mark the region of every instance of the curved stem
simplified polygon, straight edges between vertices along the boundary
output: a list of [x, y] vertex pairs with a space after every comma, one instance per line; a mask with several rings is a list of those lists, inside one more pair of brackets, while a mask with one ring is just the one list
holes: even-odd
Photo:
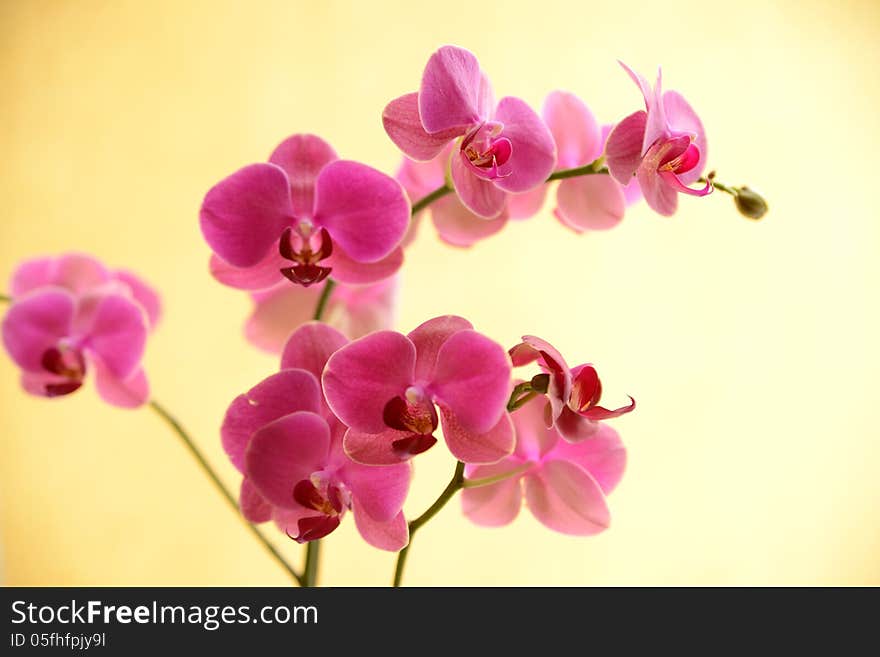
[[497, 475], [476, 479], [464, 479], [461, 487], [465, 489], [472, 488], [477, 488], [491, 485], [505, 480], [524, 473], [535, 464], [533, 463], [526, 463], [519, 467]]
[[549, 176], [546, 182], [548, 182], [586, 175], [601, 174], [605, 175], [609, 173], [608, 168], [603, 165], [603, 158], [600, 158], [584, 166], [560, 170], [553, 173]]
[[331, 279], [327, 279], [318, 301], [315, 311], [313, 315], [313, 320], [320, 321], [322, 318], [328, 301], [336, 284], [336, 282]]
[[282, 567], [300, 586], [304, 585], [303, 580], [300, 576], [269, 541], [256, 526], [246, 521], [240, 513], [238, 502], [226, 487], [195, 444], [192, 439], [176, 418], [157, 401], [151, 400], [148, 405], [174, 430], [221, 494], [236, 514], [247, 526], [253, 534]]
[[421, 515], [409, 523], [409, 544], [399, 552], [393, 582], [394, 587], [400, 587], [408, 553], [417, 530], [441, 510], [455, 494], [459, 490], [463, 487], [465, 463], [458, 461], [452, 478], [444, 490], [434, 503]]
[[716, 180], [714, 177], [710, 178], [702, 177], [698, 179], [698, 182], [703, 183], [711, 182], [714, 188], [729, 194], [732, 196], [736, 196], [737, 192], [735, 188], [726, 185]]
[[447, 183], [444, 184], [412, 204], [411, 216], [413, 216], [435, 201], [452, 192], [453, 188]]

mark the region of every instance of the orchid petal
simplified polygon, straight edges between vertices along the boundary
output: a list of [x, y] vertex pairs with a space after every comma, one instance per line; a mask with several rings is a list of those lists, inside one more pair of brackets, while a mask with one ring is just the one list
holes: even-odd
[[474, 214], [465, 207], [458, 198], [448, 197], [435, 202], [431, 211], [432, 220], [441, 239], [452, 246], [463, 247], [468, 247], [479, 241], [499, 232], [507, 224], [507, 213], [504, 211], [494, 219], [485, 219]]
[[275, 244], [284, 229], [290, 225], [292, 209], [289, 183], [286, 173], [274, 164], [260, 163], [247, 166], [218, 183], [206, 194], [200, 213], [200, 224], [205, 239], [216, 254], [230, 265], [243, 268], [253, 266], [263, 261], [271, 246]]
[[404, 548], [409, 543], [409, 529], [403, 513], [399, 513], [389, 521], [383, 522], [376, 521], [366, 511], [356, 498], [353, 502], [353, 509], [356, 527], [364, 540], [370, 545], [379, 549], [396, 552]]
[[155, 328], [161, 316], [161, 303], [160, 298], [156, 292], [140, 278], [131, 272], [124, 270], [117, 270], [112, 275], [113, 278], [123, 283], [129, 289], [131, 294], [134, 299], [143, 309], [146, 313], [149, 321], [150, 328]]
[[553, 91], [545, 99], [542, 115], [556, 143], [558, 168], [572, 168], [585, 165], [597, 159], [602, 153], [603, 142], [599, 126], [593, 114], [582, 100], [575, 95], [564, 91]]
[[464, 318], [453, 315], [445, 315], [428, 320], [417, 327], [406, 336], [412, 342], [416, 350], [416, 360], [414, 372], [414, 382], [426, 383], [432, 380], [436, 365], [438, 352], [444, 343], [453, 335], [464, 330], [473, 329], [473, 325]]
[[358, 503], [375, 521], [389, 521], [400, 512], [408, 493], [412, 474], [412, 466], [408, 463], [379, 467], [355, 463], [348, 461], [339, 475], [347, 484]]
[[28, 295], [15, 301], [6, 313], [2, 322], [2, 336], [4, 345], [9, 354], [19, 367], [28, 372], [43, 372], [42, 359], [48, 349], [56, 347], [60, 340], [70, 335], [75, 311], [75, 299], [67, 290], [60, 288], [47, 288]]
[[[522, 504], [522, 491], [521, 476], [514, 476], [493, 484], [474, 488], [465, 488], [461, 494], [463, 514], [477, 525], [489, 527], [500, 527], [511, 523], [517, 516]], [[502, 475], [521, 466], [520, 462], [510, 459], [506, 459], [495, 464], [477, 466], [467, 470], [468, 479], [480, 479]]]
[[254, 308], [245, 325], [244, 332], [247, 340], [259, 348], [271, 353], [280, 353], [293, 330], [311, 320], [315, 308], [324, 284], [315, 285], [307, 288], [284, 281], [272, 288], [253, 294]]
[[236, 267], [226, 262], [215, 254], [211, 255], [209, 267], [211, 275], [220, 283], [237, 289], [250, 290], [264, 290], [276, 285], [281, 281], [285, 281], [279, 270], [288, 267], [291, 263], [280, 256], [278, 248], [271, 248], [266, 254], [264, 258], [251, 267]]
[[239, 496], [239, 506], [245, 519], [252, 523], [260, 523], [268, 521], [272, 518], [272, 506], [260, 494], [246, 476], [242, 481]]
[[78, 312], [77, 323], [82, 323], [88, 337], [84, 345], [88, 350], [98, 355], [110, 373], [117, 378], [126, 380], [139, 364], [144, 352], [148, 330], [143, 309], [129, 298], [115, 294], [82, 300]]
[[605, 147], [606, 161], [611, 176], [622, 185], [630, 183], [642, 160], [641, 147], [646, 126], [647, 114], [643, 111], [638, 111], [622, 119], [610, 132]]
[[541, 467], [528, 474], [524, 479], [526, 503], [537, 519], [548, 528], [565, 534], [585, 536], [597, 534], [607, 529], [610, 524], [610, 513], [600, 486], [592, 476], [577, 465], [566, 461], [556, 460], [544, 461]]
[[626, 203], [622, 189], [618, 182], [606, 175], [590, 175], [561, 181], [557, 191], [558, 217], [563, 223], [577, 232], [588, 230], [607, 230], [619, 224], [625, 213]]
[[517, 193], [529, 191], [544, 183], [553, 170], [556, 163], [556, 145], [550, 130], [538, 114], [524, 101], [515, 97], [505, 97], [500, 101], [494, 118], [504, 124], [503, 135], [512, 143], [512, 154], [506, 165], [510, 168], [510, 174], [495, 181], [496, 186], [506, 191]]
[[296, 368], [311, 372], [319, 381], [329, 357], [348, 342], [348, 339], [336, 329], [323, 323], [315, 321], [310, 321], [300, 327], [291, 334], [284, 348], [281, 358], [281, 369]]
[[406, 156], [421, 162], [429, 161], [435, 158], [442, 152], [449, 142], [464, 133], [464, 128], [456, 128], [440, 131], [433, 134], [427, 132], [422, 124], [419, 112], [418, 93], [413, 92], [392, 100], [384, 109], [382, 119], [385, 130], [389, 137]]
[[450, 451], [455, 458], [466, 463], [477, 464], [487, 464], [494, 463], [512, 454], [515, 446], [515, 435], [510, 413], [503, 413], [500, 420], [488, 431], [481, 433], [474, 432], [463, 427], [457, 415], [445, 404], [439, 404], [444, 438]]
[[142, 368], [137, 368], [124, 379], [115, 376], [103, 363], [100, 359], [94, 358], [93, 363], [95, 367], [95, 382], [98, 393], [103, 400], [112, 405], [123, 408], [137, 408], [149, 401], [150, 391], [148, 381]]
[[290, 137], [277, 146], [270, 157], [269, 162], [278, 166], [284, 170], [289, 181], [291, 206], [293, 215], [298, 218], [311, 218], [314, 211], [314, 198], [315, 182], [322, 168], [339, 157], [329, 144], [318, 136], [310, 134], [298, 134]]
[[507, 194], [493, 182], [479, 177], [471, 169], [465, 161], [466, 157], [461, 151], [453, 154], [451, 161], [451, 177], [458, 197], [467, 209], [480, 217], [491, 219], [499, 216], [504, 209]]
[[477, 58], [468, 50], [454, 46], [444, 46], [432, 54], [424, 70], [418, 95], [418, 106], [421, 122], [427, 132], [436, 133], [455, 130], [462, 135], [469, 127], [477, 125], [489, 118], [492, 101], [491, 86], [480, 68]]
[[552, 451], [551, 457], [555, 459], [572, 462], [578, 465], [589, 473], [601, 487], [603, 492], [607, 495], [615, 488], [621, 479], [626, 468], [627, 453], [617, 432], [607, 424], [602, 423], [598, 425], [594, 435], [587, 440], [574, 444], [561, 440]]

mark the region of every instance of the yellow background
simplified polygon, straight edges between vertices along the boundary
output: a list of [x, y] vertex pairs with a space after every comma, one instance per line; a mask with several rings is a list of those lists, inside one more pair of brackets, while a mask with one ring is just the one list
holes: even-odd
[[[610, 403], [635, 395], [639, 410], [615, 423], [629, 448], [629, 471], [611, 499], [613, 528], [595, 539], [569, 538], [545, 530], [525, 511], [511, 527], [489, 531], [468, 524], [454, 502], [420, 533], [410, 554], [406, 584], [880, 584], [880, 433], [878, 427], [880, 232], [877, 190], [880, 4], [865, 2], [553, 2], [79, 2], [6, 0], [0, 6], [0, 280], [5, 281], [22, 257], [78, 249], [138, 271], [162, 291], [166, 314], [145, 359], [155, 395], [179, 415], [231, 486], [238, 479], [219, 447], [218, 426], [228, 401], [274, 370], [276, 362], [245, 344], [240, 329], [249, 305], [245, 296], [212, 281], [196, 218], [202, 195], [212, 184], [245, 163], [263, 160], [281, 139], [295, 132], [318, 132], [342, 154], [392, 173], [400, 155], [381, 129], [380, 113], [388, 99], [415, 89], [428, 54], [445, 42], [466, 46], [476, 52], [499, 95], [516, 94], [536, 105], [555, 87], [576, 92], [607, 122], [639, 108], [642, 98], [614, 60], [619, 57], [649, 76], [662, 63], [666, 86], [683, 92], [703, 118], [709, 138], [709, 160], [723, 182], [760, 187], [772, 205], [765, 222], [740, 218], [728, 197], [683, 198], [678, 215], [665, 220], [639, 204], [613, 232], [574, 236], [545, 212], [466, 252], [442, 246], [428, 225], [407, 257], [398, 329], [407, 330], [435, 314], [460, 313], [508, 347], [524, 332], [545, 336], [576, 362], [598, 363]], [[168, 429], [149, 410], [123, 411], [100, 403], [92, 388], [60, 402], [32, 398], [19, 391], [17, 371], [5, 355], [0, 360], [0, 480], [5, 581], [10, 584], [153, 584], [282, 585], [286, 578], [238, 523]], [[325, 543], [322, 583], [384, 586], [390, 579], [394, 557], [366, 546], [349, 521]], [[419, 514], [444, 485], [453, 467], [449, 453], [438, 447], [417, 460], [417, 479], [406, 509]], [[281, 548], [298, 561], [301, 547], [272, 532]]]

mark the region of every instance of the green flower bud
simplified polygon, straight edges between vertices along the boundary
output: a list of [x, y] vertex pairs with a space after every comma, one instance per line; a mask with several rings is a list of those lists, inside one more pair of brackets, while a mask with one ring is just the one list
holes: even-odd
[[753, 220], [758, 220], [762, 218], [768, 210], [768, 206], [766, 200], [757, 192], [745, 186], [736, 189], [734, 200], [737, 208], [742, 215]]

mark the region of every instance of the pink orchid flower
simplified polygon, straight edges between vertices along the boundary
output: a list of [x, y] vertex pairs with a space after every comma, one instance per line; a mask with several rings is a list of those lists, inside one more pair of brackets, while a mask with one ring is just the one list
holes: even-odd
[[549, 529], [569, 535], [588, 536], [602, 532], [610, 526], [610, 514], [606, 499], [622, 478], [626, 463], [626, 451], [617, 433], [605, 424], [599, 426], [591, 439], [575, 445], [562, 440], [558, 431], [545, 426], [541, 401], [536, 398], [527, 403], [513, 415], [516, 434], [516, 448], [511, 456], [493, 465], [468, 466], [464, 472], [469, 479], [501, 477], [509, 473], [514, 474], [495, 483], [475, 488], [466, 488], [462, 493], [462, 505], [465, 516], [478, 525], [493, 527], [507, 525], [515, 519], [521, 507], [523, 496], [534, 517]]
[[214, 186], [205, 196], [200, 213], [202, 234], [214, 252], [211, 263], [212, 274], [222, 283], [242, 289], [257, 290], [272, 287], [284, 277], [297, 284], [308, 286], [326, 279], [331, 272], [337, 281], [352, 284], [372, 283], [390, 276], [400, 268], [403, 256], [399, 245], [409, 223], [410, 204], [400, 185], [392, 178], [366, 165], [339, 159], [328, 143], [313, 135], [294, 135], [280, 144], [267, 162], [246, 166]]
[[[590, 230], [605, 230], [615, 227], [623, 218], [626, 206], [641, 198], [635, 180], [624, 187], [608, 175], [593, 174], [560, 180], [556, 194], [556, 207], [553, 213], [561, 223], [578, 233]], [[584, 166], [598, 159], [602, 154], [610, 126], [600, 126], [586, 104], [574, 94], [562, 91], [553, 91], [545, 99], [542, 114], [554, 138], [557, 149], [556, 169], [566, 169]], [[534, 196], [533, 203], [540, 206], [548, 185], [544, 185], [526, 194]]]
[[705, 133], [700, 119], [684, 98], [675, 91], [662, 92], [660, 69], [653, 90], [643, 77], [622, 63], [621, 65], [639, 87], [645, 100], [646, 111], [638, 111], [624, 118], [609, 134], [606, 149], [607, 164], [611, 175], [622, 184], [629, 184], [634, 174], [649, 206], [661, 215], [670, 216], [677, 210], [678, 192], [701, 197], [714, 191], [709, 181], [702, 189], [695, 189], [688, 187], [700, 178], [706, 162], [707, 150]]
[[240, 504], [243, 515], [251, 522], [259, 523], [274, 520], [280, 529], [300, 543], [320, 539], [336, 529], [347, 512], [352, 511], [357, 529], [368, 543], [378, 548], [393, 551], [401, 550], [408, 542], [408, 527], [401, 510], [407, 494], [411, 477], [411, 465], [403, 463], [380, 467], [360, 465], [348, 458], [342, 447], [346, 428], [330, 411], [323, 398], [318, 378], [330, 354], [347, 343], [345, 336], [325, 324], [310, 322], [292, 334], [281, 358], [281, 370], [234, 400], [227, 411], [221, 430], [223, 445], [233, 464], [244, 476], [241, 487]]
[[492, 89], [475, 56], [465, 49], [453, 46], [443, 46], [431, 56], [424, 70], [419, 91], [402, 96], [390, 102], [383, 111], [383, 124], [390, 138], [410, 158], [421, 161], [433, 160], [452, 140], [457, 141], [450, 163], [451, 179], [464, 206], [477, 215], [488, 218], [498, 217], [504, 209], [507, 193], [527, 192], [543, 183], [552, 171], [555, 160], [555, 147], [552, 136], [541, 118], [522, 100], [514, 97], [505, 97], [495, 106]]
[[545, 410], [545, 423], [547, 427], [555, 426], [565, 440], [573, 443], [582, 441], [593, 436], [599, 428], [599, 421], [618, 417], [635, 409], [635, 401], [630, 396], [630, 404], [612, 410], [599, 406], [602, 392], [601, 382], [594, 367], [588, 363], [570, 369], [561, 354], [549, 343], [535, 336], [523, 336], [523, 342], [513, 347], [509, 352], [514, 367], [523, 366], [536, 361], [541, 369], [548, 377]]
[[107, 402], [118, 407], [133, 408], [142, 405], [149, 397], [149, 386], [141, 364], [148, 333], [160, 317], [160, 302], [156, 293], [136, 276], [125, 270], [110, 270], [89, 255], [69, 254], [56, 257], [39, 258], [22, 263], [14, 273], [10, 284], [13, 302], [2, 322], [2, 338], [7, 351], [22, 371], [22, 387], [36, 396], [53, 397], [68, 395], [81, 387], [89, 370], [94, 369], [97, 392]]
[[[505, 205], [499, 215], [490, 219], [475, 214], [466, 207], [457, 196], [445, 196], [435, 201], [427, 208], [414, 216], [408, 233], [403, 242], [404, 248], [414, 240], [422, 215], [429, 213], [441, 240], [455, 247], [468, 247], [499, 232], [507, 223], [508, 219], [516, 220], [529, 218], [540, 210], [543, 199], [543, 192], [536, 202], [531, 191], [519, 194], [507, 194]], [[403, 186], [413, 203], [444, 185], [447, 166], [455, 146], [450, 142], [436, 158], [422, 162], [404, 157], [395, 177]]]
[[[284, 281], [266, 290], [251, 292], [254, 308], [245, 325], [245, 335], [248, 341], [257, 347], [271, 353], [280, 353], [292, 332], [297, 328], [311, 320], [325, 283], [320, 283], [310, 287], [293, 286]], [[337, 284], [325, 308], [322, 320], [354, 340], [374, 331], [391, 328], [394, 324], [399, 283], [396, 275], [373, 284], [354, 286]]]
[[499, 345], [476, 331], [468, 321], [456, 316], [444, 316], [427, 321], [406, 336], [392, 331], [376, 332], [346, 345], [329, 358], [322, 380], [327, 402], [337, 416], [350, 428], [345, 437], [345, 450], [353, 460], [370, 465], [399, 463], [427, 450], [437, 442], [433, 434], [438, 426], [437, 406], [445, 440], [452, 454], [463, 462], [492, 463], [511, 453], [514, 439], [512, 425], [505, 408], [511, 389], [511, 366], [509, 357]]

